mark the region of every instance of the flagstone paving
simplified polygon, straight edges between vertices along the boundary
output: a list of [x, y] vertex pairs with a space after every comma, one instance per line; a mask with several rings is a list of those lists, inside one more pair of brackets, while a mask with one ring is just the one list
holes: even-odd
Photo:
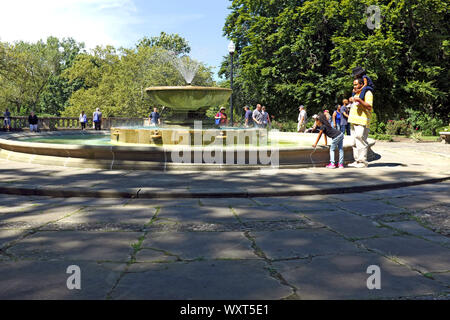
[[[0, 299], [236, 299], [450, 299], [450, 204], [449, 200], [450, 180], [437, 183], [366, 192], [324, 194], [319, 187], [314, 195], [297, 196], [227, 197], [212, 198], [200, 196], [174, 199], [108, 198], [73, 197], [66, 198], [0, 194]], [[79, 176], [73, 177], [47, 169], [34, 185], [50, 186], [52, 178], [60, 184], [52, 188], [67, 188], [72, 180], [79, 189], [89, 178], [90, 170], [75, 170]], [[274, 185], [280, 192], [284, 190], [281, 183], [293, 183], [299, 173], [324, 181], [338, 174], [323, 169], [313, 169], [283, 172]], [[197, 180], [194, 185], [200, 186], [203, 180], [211, 179], [204, 187], [220, 186], [224, 173], [208, 173], [201, 177], [194, 172], [188, 176]], [[81, 290], [69, 290], [66, 284], [71, 274], [66, 271], [71, 265], [80, 267]], [[380, 267], [380, 289], [369, 289], [367, 283], [370, 276], [367, 269], [372, 266]], [[410, 165], [424, 163], [426, 153], [421, 145], [418, 151], [406, 150]], [[393, 150], [390, 162], [399, 164], [402, 148], [381, 144], [380, 151]], [[135, 172], [120, 172], [121, 179], [136, 179], [142, 183], [152, 175]], [[18, 173], [18, 167], [2, 167], [0, 162], [0, 176], [7, 177]], [[230, 173], [233, 183], [252, 178], [252, 173]], [[375, 177], [377, 172], [390, 169], [382, 166], [370, 168], [365, 178]], [[437, 162], [436, 169], [441, 176], [450, 169], [447, 163]], [[94, 175], [94, 179], [115, 179], [113, 173], [98, 172]], [[31, 168], [23, 164], [25, 174], [38, 174], [41, 167]], [[158, 175], [158, 183], [173, 182], [174, 176]], [[250, 183], [257, 192], [256, 185], [268, 179], [258, 176]], [[352, 180], [358, 179], [359, 170], [347, 170]], [[430, 157], [445, 157], [445, 153], [436, 149]], [[402, 174], [396, 170], [391, 178], [395, 180]], [[178, 174], [177, 179], [187, 179], [188, 174]], [[226, 183], [224, 190], [231, 190], [232, 183]], [[109, 181], [102, 188], [110, 188], [113, 184]], [[19, 179], [26, 186], [27, 180]]]

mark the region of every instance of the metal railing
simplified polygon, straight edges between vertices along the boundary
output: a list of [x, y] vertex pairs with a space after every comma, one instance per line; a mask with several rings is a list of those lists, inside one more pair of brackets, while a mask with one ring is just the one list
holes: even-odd
[[[55, 131], [58, 130], [70, 130], [81, 129], [79, 118], [73, 117], [45, 117], [41, 118], [38, 118], [38, 129], [43, 130]], [[103, 118], [101, 123], [101, 128], [107, 130], [112, 127], [121, 126], [143, 126], [147, 119], [143, 118], [122, 118], [112, 117], [110, 118]], [[28, 116], [15, 116], [10, 118], [12, 131], [21, 131], [29, 128]], [[93, 123], [92, 119], [87, 119], [86, 128], [92, 130], [93, 128]], [[2, 129], [6, 129], [3, 115], [0, 118], [0, 126]]]

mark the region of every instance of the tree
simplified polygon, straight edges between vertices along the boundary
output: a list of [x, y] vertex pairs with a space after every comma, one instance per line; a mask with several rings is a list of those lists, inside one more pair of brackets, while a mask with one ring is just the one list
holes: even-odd
[[[83, 54], [79, 55], [72, 66], [64, 72], [64, 76], [71, 82], [80, 81], [84, 83], [85, 87], [73, 93], [70, 99], [69, 106], [64, 110], [63, 115], [68, 116], [78, 116], [82, 110], [86, 112], [92, 111], [99, 106], [105, 116], [141, 117], [148, 116], [148, 112], [154, 104], [144, 90], [150, 86], [169, 86], [186, 85], [181, 75], [167, 59], [167, 51], [158, 46], [139, 46], [134, 49], [122, 49], [118, 51], [112, 47], [98, 48], [91, 54]], [[193, 81], [193, 85], [213, 85], [211, 69], [201, 65]]]
[[74, 88], [67, 88], [66, 84], [59, 76], [64, 69], [70, 66], [75, 57], [83, 47], [83, 44], [78, 44], [72, 39], [65, 39], [61, 42], [57, 38], [49, 37], [46, 42], [40, 41], [33, 43], [29, 43], [21, 41], [13, 44], [5, 43], [1, 43], [0, 48], [0, 61], [1, 65], [0, 78], [0, 103], [7, 107], [14, 108], [17, 114], [25, 114], [32, 110], [39, 112], [46, 112], [57, 113], [63, 108], [67, 100]]
[[187, 41], [182, 37], [177, 34], [173, 34], [169, 35], [164, 32], [161, 32], [160, 36], [156, 37], [150, 37], [152, 38], [145, 37], [138, 42], [137, 47], [159, 47], [169, 51], [173, 52], [177, 55], [184, 54], [190, 54], [191, 49]]
[[[235, 83], [235, 95], [239, 101], [258, 102], [265, 104], [278, 116], [294, 118], [297, 104], [305, 104], [312, 113], [329, 108], [351, 95], [352, 84], [351, 69], [358, 65], [364, 67], [375, 82], [375, 109], [381, 120], [404, 114], [406, 108], [411, 107], [427, 111], [448, 120], [450, 112], [448, 100], [449, 38], [448, 1], [420, 0], [371, 1], [367, 0], [233, 0], [230, 7], [231, 11], [224, 26], [224, 34], [236, 43], [238, 58]], [[370, 5], [378, 5], [381, 10], [381, 28], [372, 30], [366, 24], [368, 16], [365, 12]], [[228, 57], [223, 62], [220, 74], [227, 77], [228, 63]]]

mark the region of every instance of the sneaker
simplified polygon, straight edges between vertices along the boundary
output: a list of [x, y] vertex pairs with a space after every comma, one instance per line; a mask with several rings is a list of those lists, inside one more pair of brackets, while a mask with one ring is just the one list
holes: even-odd
[[367, 168], [368, 166], [368, 164], [363, 163], [359, 163], [354, 167], [357, 168]]
[[357, 167], [358, 163], [358, 162], [355, 161], [355, 162], [348, 164], [348, 167]]
[[336, 167], [334, 164], [330, 163], [330, 164], [326, 166], [326, 168], [331, 169], [335, 169]]
[[344, 169], [344, 165], [340, 164], [339, 164], [338, 168], [340, 169]]

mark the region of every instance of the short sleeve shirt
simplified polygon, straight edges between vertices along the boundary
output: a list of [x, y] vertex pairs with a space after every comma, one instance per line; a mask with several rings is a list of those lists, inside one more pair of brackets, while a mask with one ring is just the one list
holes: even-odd
[[253, 118], [255, 118], [257, 121], [262, 122], [263, 122], [263, 116], [262, 112], [261, 112], [256, 109], [253, 112], [253, 116], [252, 114]]
[[[353, 105], [350, 111], [348, 122], [357, 125], [368, 126], [370, 123], [371, 116], [371, 112], [369, 111], [361, 105], [359, 103], [358, 105], [354, 104]], [[365, 95], [364, 101], [373, 107], [373, 94], [371, 91], [367, 91]], [[355, 97], [359, 97], [359, 95], [355, 95]]]
[[305, 110], [301, 110], [303, 111], [300, 111], [298, 119], [299, 123], [300, 122], [303, 116], [304, 121], [303, 119], [303, 123], [306, 123], [306, 120], [307, 114]]
[[320, 128], [321, 132], [322, 130], [325, 135], [326, 133], [326, 136], [331, 138], [333, 139], [337, 137], [341, 134], [341, 132], [331, 127], [326, 125], [322, 125]]
[[152, 125], [153, 124], [157, 124], [159, 119], [160, 119], [160, 114], [157, 112], [152, 112], [149, 117], [150, 117]]

